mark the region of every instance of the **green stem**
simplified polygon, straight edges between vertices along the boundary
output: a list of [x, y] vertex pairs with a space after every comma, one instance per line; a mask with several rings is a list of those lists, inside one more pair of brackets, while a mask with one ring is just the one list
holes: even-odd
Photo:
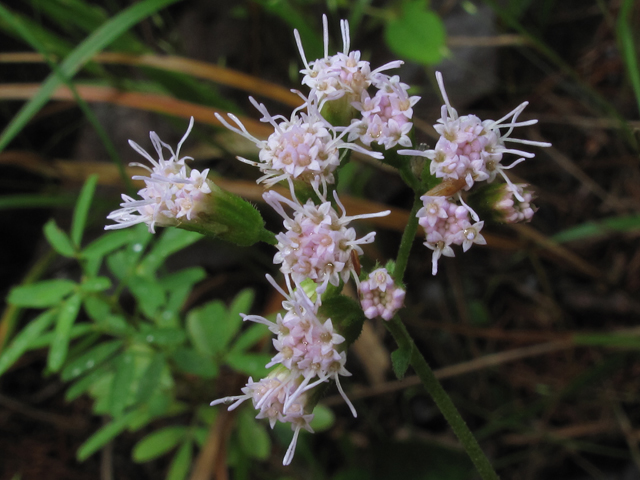
[[391, 321], [384, 323], [393, 336], [396, 342], [400, 348], [410, 348], [411, 353], [410, 362], [426, 389], [449, 424], [465, 450], [474, 464], [482, 480], [499, 480], [498, 476], [463, 419], [448, 395], [445, 391], [422, 355], [419, 351], [399, 317], [395, 316]]
[[393, 274], [394, 278], [401, 283], [406, 269], [412, 246], [416, 235], [418, 224], [418, 219], [416, 216], [417, 211], [421, 208], [422, 202], [418, 194], [416, 192], [408, 223], [403, 233], [396, 261], [396, 265]]

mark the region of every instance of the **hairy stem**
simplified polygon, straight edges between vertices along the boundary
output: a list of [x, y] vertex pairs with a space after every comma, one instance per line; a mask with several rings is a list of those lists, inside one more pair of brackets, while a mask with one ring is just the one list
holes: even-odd
[[413, 243], [415, 238], [418, 225], [418, 219], [416, 216], [417, 211], [421, 208], [422, 204], [418, 194], [416, 192], [408, 223], [403, 233], [396, 261], [396, 265], [393, 276], [398, 282], [402, 282], [407, 265]]
[[411, 337], [399, 317], [395, 316], [392, 320], [384, 323], [400, 348], [409, 348], [411, 352], [410, 363], [414, 370], [421, 380], [426, 389], [449, 424], [465, 450], [474, 464], [482, 480], [499, 480], [498, 476], [455, 406], [437, 379], [423, 356], [416, 347]]

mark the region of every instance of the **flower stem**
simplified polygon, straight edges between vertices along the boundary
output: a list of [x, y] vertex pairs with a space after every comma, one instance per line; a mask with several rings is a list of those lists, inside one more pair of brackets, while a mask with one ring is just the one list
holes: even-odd
[[415, 237], [418, 225], [418, 219], [416, 216], [417, 211], [421, 208], [422, 202], [419, 197], [420, 196], [416, 192], [408, 223], [403, 233], [397, 257], [393, 276], [397, 282], [402, 282], [403, 277], [407, 266], [408, 260]]
[[482, 480], [499, 480], [498, 476], [455, 406], [450, 398], [443, 388], [424, 358], [415, 345], [414, 341], [397, 315], [390, 321], [384, 323], [400, 348], [410, 348], [411, 353], [410, 360], [411, 365], [421, 380], [426, 389], [449, 424], [465, 450], [474, 464]]

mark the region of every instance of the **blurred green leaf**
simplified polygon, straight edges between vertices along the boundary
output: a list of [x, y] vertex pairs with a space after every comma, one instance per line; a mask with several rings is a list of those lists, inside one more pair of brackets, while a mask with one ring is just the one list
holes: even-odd
[[51, 246], [60, 254], [67, 257], [74, 257], [76, 252], [74, 247], [66, 233], [58, 227], [54, 219], [50, 219], [44, 226], [44, 234]]
[[130, 422], [139, 412], [134, 411], [126, 414], [102, 427], [84, 442], [79, 448], [76, 455], [79, 461], [83, 461], [125, 430]]
[[191, 467], [192, 459], [192, 443], [188, 440], [179, 448], [172, 461], [167, 475], [166, 480], [182, 480], [186, 479]]
[[[160, 280], [160, 284], [167, 293], [168, 297], [162, 317], [158, 319], [157, 324], [161, 326], [177, 326], [177, 320], [178, 314], [193, 288], [194, 284], [198, 282], [206, 277], [206, 272], [200, 267], [194, 267], [192, 268], [184, 269], [175, 273], [165, 276]], [[171, 317], [165, 319], [164, 314]]]
[[176, 346], [182, 344], [186, 339], [186, 334], [182, 329], [174, 328], [156, 328], [143, 325], [140, 332], [136, 337], [137, 341], [163, 346]]
[[16, 335], [13, 340], [0, 356], [0, 376], [10, 368], [32, 344], [53, 322], [56, 317], [57, 311], [52, 309], [44, 312], [34, 319]]
[[[74, 49], [59, 66], [59, 72], [52, 73], [42, 82], [39, 90], [21, 109], [5, 129], [0, 136], [0, 151], [4, 149], [49, 99], [54, 90], [61, 84], [64, 78], [72, 78], [79, 69], [97, 53], [119, 37], [131, 27], [158, 10], [179, 0], [143, 0], [125, 9], [109, 20], [105, 22]], [[7, 12], [4, 8], [0, 7], [3, 12]]]
[[109, 405], [109, 411], [114, 418], [120, 417], [128, 403], [132, 390], [132, 386], [135, 371], [134, 366], [134, 355], [131, 351], [126, 351], [117, 358], [115, 364], [116, 368], [110, 392]]
[[136, 396], [136, 403], [140, 403], [152, 397], [159, 385], [161, 380], [163, 371], [166, 367], [166, 361], [164, 355], [161, 353], [155, 353], [140, 379], [138, 385]]
[[310, 423], [311, 428], [316, 432], [319, 432], [327, 430], [332, 427], [335, 422], [335, 416], [332, 410], [324, 405], [318, 404], [313, 411], [314, 417]]
[[113, 340], [111, 341], [103, 342], [67, 364], [60, 374], [63, 381], [69, 381], [74, 379], [99, 366], [123, 346], [122, 340]]
[[127, 283], [129, 288], [136, 299], [141, 310], [150, 319], [156, 320], [158, 310], [166, 303], [165, 292], [161, 286], [154, 280], [145, 277], [135, 276], [130, 278]]
[[[198, 427], [193, 431], [193, 435], [195, 439], [198, 446], [202, 448], [205, 444], [207, 440], [208, 434], [209, 436], [209, 430], [206, 428], [202, 427]], [[215, 412], [215, 409], [211, 409], [211, 410]]]
[[578, 240], [583, 240], [612, 234], [620, 232], [631, 232], [640, 230], [640, 215], [633, 215], [629, 216], [625, 216], [609, 218], [596, 222], [586, 222], [580, 225], [575, 226], [558, 233], [550, 238], [559, 243], [563, 243]]
[[404, 376], [409, 366], [412, 353], [412, 348], [403, 348], [401, 347], [392, 352], [391, 357], [393, 369], [395, 374], [398, 379], [402, 379]]
[[88, 214], [98, 180], [98, 175], [94, 174], [88, 177], [83, 186], [79, 195], [73, 215], [71, 230], [71, 240], [79, 249], [81, 245], [82, 238], [85, 228]]
[[184, 438], [188, 431], [188, 427], [184, 426], [169, 426], [155, 431], [146, 436], [135, 445], [132, 452], [132, 457], [135, 462], [140, 463], [146, 462], [156, 458], [166, 453], [178, 445]]
[[113, 361], [108, 360], [89, 372], [89, 373], [72, 384], [67, 390], [65, 394], [65, 400], [68, 402], [72, 401], [93, 387], [95, 383], [103, 379], [113, 368]]
[[[208, 303], [201, 307], [191, 310], [188, 315], [186, 320], [187, 332], [192, 343], [198, 352], [205, 355], [214, 355], [222, 350], [226, 345], [229, 338], [229, 334], [225, 332], [225, 328], [224, 324], [227, 316], [227, 311], [224, 305], [221, 301], [214, 301]], [[219, 326], [222, 330], [218, 330]]]
[[177, 368], [182, 372], [195, 375], [204, 378], [213, 378], [217, 376], [218, 372], [218, 367], [211, 358], [201, 354], [194, 350], [186, 347], [181, 347], [174, 352], [172, 356]]
[[92, 295], [87, 295], [83, 300], [84, 309], [91, 319], [99, 323], [105, 317], [111, 313], [111, 307], [108, 302], [96, 296]]
[[141, 244], [146, 244], [151, 236], [144, 225], [139, 225], [121, 230], [109, 231], [88, 245], [82, 252], [82, 256], [89, 258], [102, 257], [118, 249], [125, 245], [133, 242], [140, 237]]
[[163, 234], [140, 264], [138, 269], [138, 273], [143, 276], [147, 276], [153, 274], [165, 261], [168, 256], [183, 249], [201, 239], [203, 235], [193, 232], [183, 230], [176, 228], [165, 229]]
[[78, 315], [82, 300], [81, 294], [75, 294], [64, 302], [61, 306], [58, 316], [56, 326], [54, 332], [54, 337], [49, 352], [47, 364], [48, 368], [55, 372], [59, 371], [63, 364], [67, 355], [70, 339], [71, 329]]
[[242, 322], [241, 313], [248, 314], [254, 301], [255, 296], [253, 290], [249, 289], [244, 289], [236, 295], [229, 308], [228, 320], [240, 326]]
[[76, 197], [72, 195], [62, 194], [57, 195], [47, 194], [39, 194], [35, 195], [27, 194], [18, 194], [16, 195], [8, 195], [0, 196], [0, 210], [24, 208], [42, 208], [65, 207], [72, 207], [75, 203]]
[[[94, 326], [88, 323], [83, 323], [81, 324], [76, 324], [72, 326], [69, 336], [70, 340], [72, 340], [95, 332]], [[50, 331], [41, 335], [32, 342], [29, 348], [30, 350], [40, 348], [47, 347], [51, 345], [55, 338], [55, 331]]]
[[27, 307], [40, 308], [57, 305], [66, 296], [76, 288], [76, 283], [70, 280], [62, 279], [43, 280], [29, 285], [20, 286], [13, 288], [10, 292], [7, 298], [7, 302], [18, 306]]
[[445, 50], [445, 28], [439, 16], [428, 8], [425, 0], [413, 0], [403, 4], [401, 16], [389, 19], [385, 29], [385, 40], [389, 47], [394, 53], [402, 58], [428, 65], [436, 64], [442, 60]]
[[107, 277], [96, 277], [84, 279], [80, 286], [81, 290], [85, 292], [91, 293], [100, 292], [110, 288], [112, 284], [110, 279]]
[[237, 371], [244, 373], [254, 378], [262, 378], [266, 376], [269, 370], [264, 366], [271, 361], [271, 355], [259, 353], [230, 353], [225, 359], [227, 364]]
[[254, 415], [256, 410], [244, 408], [239, 412], [238, 419], [238, 434], [241, 448], [247, 456], [261, 460], [266, 460], [269, 456], [271, 448], [271, 442], [268, 434], [263, 424], [256, 421]]
[[245, 351], [252, 347], [266, 337], [271, 335], [270, 331], [266, 325], [254, 323], [241, 333], [236, 341], [231, 348], [230, 352], [236, 353], [240, 353]]

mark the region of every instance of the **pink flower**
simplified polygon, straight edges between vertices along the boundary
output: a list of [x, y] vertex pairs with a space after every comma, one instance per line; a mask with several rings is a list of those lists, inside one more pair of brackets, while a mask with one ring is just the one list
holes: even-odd
[[405, 295], [405, 291], [401, 288], [395, 285], [394, 281], [385, 268], [379, 268], [370, 273], [368, 278], [360, 283], [359, 290], [361, 304], [366, 317], [370, 319], [380, 316], [385, 320], [390, 320], [394, 315], [403, 305]]

